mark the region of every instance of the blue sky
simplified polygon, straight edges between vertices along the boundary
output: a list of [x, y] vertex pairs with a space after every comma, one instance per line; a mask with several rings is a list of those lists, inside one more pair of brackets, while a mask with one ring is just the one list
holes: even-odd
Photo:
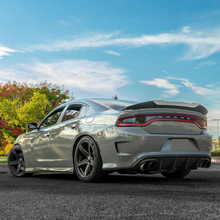
[[110, 98], [116, 93], [119, 98], [143, 101], [155, 99], [201, 103], [209, 109], [209, 130], [216, 136], [216, 122], [212, 122], [212, 118], [220, 118], [220, 10], [220, 1], [182, 1], [170, 0], [156, 1], [146, 0], [139, 1], [123, 0], [99, 1], [49, 0], [45, 1], [13, 0], [6, 1], [0, 0], [0, 82], [4, 83], [8, 80], [14, 80], [20, 82], [31, 82], [36, 83], [47, 80], [53, 83], [64, 85], [78, 98], [89, 97], [103, 97]]

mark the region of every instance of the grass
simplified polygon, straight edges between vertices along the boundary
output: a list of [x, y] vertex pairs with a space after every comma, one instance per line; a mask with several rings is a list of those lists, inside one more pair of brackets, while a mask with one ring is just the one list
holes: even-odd
[[[0, 159], [7, 159], [7, 157], [8, 156], [0, 156]], [[0, 163], [7, 163], [7, 160], [5, 161], [0, 161]]]

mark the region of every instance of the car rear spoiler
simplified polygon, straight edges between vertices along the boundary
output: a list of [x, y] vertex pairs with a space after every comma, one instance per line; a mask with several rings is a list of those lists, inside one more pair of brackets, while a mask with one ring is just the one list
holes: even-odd
[[144, 102], [128, 106], [128, 107], [121, 109], [122, 110], [127, 110], [131, 109], [136, 110], [134, 109], [152, 108], [167, 108], [182, 109], [194, 111], [199, 112], [205, 115], [208, 113], [207, 109], [203, 106], [197, 103], [192, 103], [176, 102], [172, 102], [161, 100], [151, 100], [153, 101]]

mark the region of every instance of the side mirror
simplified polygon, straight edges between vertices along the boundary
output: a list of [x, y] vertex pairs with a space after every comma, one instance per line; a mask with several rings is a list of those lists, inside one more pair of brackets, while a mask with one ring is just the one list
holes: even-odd
[[29, 123], [28, 126], [29, 129], [34, 130], [34, 129], [38, 129], [37, 123]]

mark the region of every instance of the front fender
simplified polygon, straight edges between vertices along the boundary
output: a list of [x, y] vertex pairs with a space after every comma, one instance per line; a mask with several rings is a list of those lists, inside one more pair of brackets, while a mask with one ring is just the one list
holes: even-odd
[[26, 141], [25, 134], [23, 134], [19, 136], [18, 137], [15, 142], [13, 146], [18, 145], [20, 146], [24, 157], [26, 167], [29, 167], [30, 166], [30, 162], [28, 156], [28, 147], [26, 143]]

